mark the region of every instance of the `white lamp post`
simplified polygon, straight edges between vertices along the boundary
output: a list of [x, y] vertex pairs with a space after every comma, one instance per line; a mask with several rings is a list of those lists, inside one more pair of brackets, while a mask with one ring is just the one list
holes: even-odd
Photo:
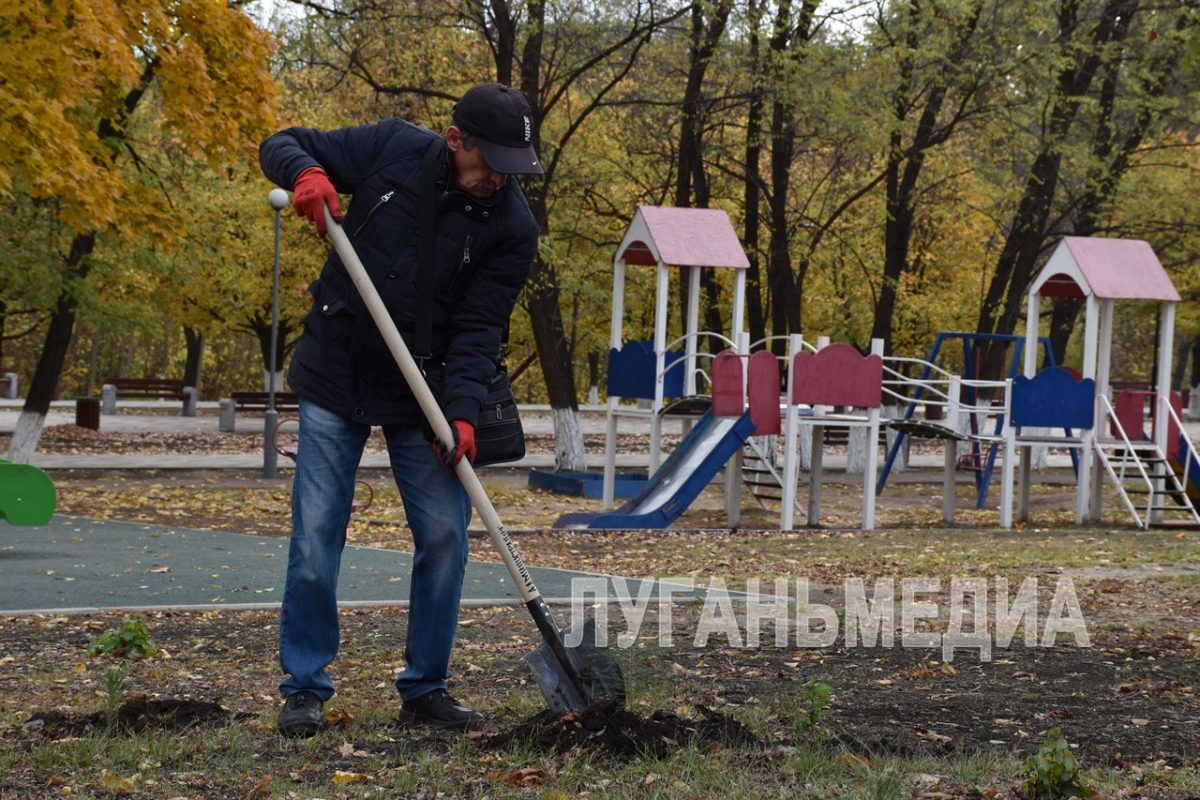
[[280, 212], [289, 205], [288, 193], [278, 187], [268, 193], [268, 202], [274, 210], [274, 251], [272, 302], [272, 316], [269, 357], [268, 404], [264, 422], [264, 462], [263, 473], [265, 478], [275, 478], [278, 474], [278, 455], [273, 439], [273, 434], [278, 423], [278, 414], [275, 405], [277, 366], [276, 361], [279, 309], [280, 257], [281, 222]]

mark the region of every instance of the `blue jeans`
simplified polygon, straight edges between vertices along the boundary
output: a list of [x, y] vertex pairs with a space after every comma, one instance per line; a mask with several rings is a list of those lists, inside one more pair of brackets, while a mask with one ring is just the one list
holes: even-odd
[[[280, 664], [287, 676], [279, 686], [283, 697], [304, 689], [327, 701], [335, 691], [326, 669], [339, 649], [339, 628], [336, 587], [360, 457], [370, 432], [370, 426], [351, 421], [302, 399], [296, 470], [293, 488], [292, 529], [280, 627]], [[469, 500], [457, 477], [442, 466], [419, 428], [384, 427], [384, 431], [393, 472], [415, 543], [405, 655], [406, 667], [395, 682], [403, 699], [412, 699], [444, 686], [456, 630], [461, 590], [467, 558], [467, 526], [470, 516]]]

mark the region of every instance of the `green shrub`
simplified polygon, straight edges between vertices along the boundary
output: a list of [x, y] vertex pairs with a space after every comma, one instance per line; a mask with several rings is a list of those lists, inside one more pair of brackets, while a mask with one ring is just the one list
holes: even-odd
[[134, 658], [150, 657], [157, 653], [157, 649], [150, 641], [149, 633], [140, 617], [136, 615], [127, 615], [123, 618], [121, 627], [117, 630], [106, 632], [91, 639], [87, 649], [88, 655], [110, 655]]
[[1068, 743], [1057, 727], [1048, 731], [1045, 741], [1039, 750], [1026, 761], [1026, 769], [1031, 771], [1024, 784], [1026, 795], [1032, 800], [1060, 800], [1064, 798], [1091, 797], [1095, 792], [1082, 783], [1078, 765]]
[[795, 725], [798, 731], [806, 731], [816, 728], [821, 722], [824, 710], [833, 692], [832, 686], [824, 681], [828, 676], [823, 675], [808, 678], [801, 686], [801, 695], [802, 705], [795, 719]]

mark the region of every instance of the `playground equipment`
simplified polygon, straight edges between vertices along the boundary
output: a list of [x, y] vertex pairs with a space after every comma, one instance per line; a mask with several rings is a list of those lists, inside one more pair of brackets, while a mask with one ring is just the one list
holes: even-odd
[[[717, 406], [721, 357], [699, 351], [700, 336], [727, 343], [729, 358], [747, 358], [752, 348], [742, 330], [746, 258], [726, 215], [718, 210], [639, 207], [615, 255], [602, 507], [613, 509], [618, 417], [639, 416], [650, 418], [650, 485], [607, 519], [594, 515], [560, 523], [621, 527], [666, 525], [725, 464], [726, 511], [732, 526], [738, 524], [744, 452], [768, 475], [766, 486], [780, 485], [781, 527], [790, 529], [795, 521], [799, 431], [807, 427], [813, 435], [808, 524], [819, 522], [823, 435], [831, 427], [867, 429], [866, 476], [875, 481], [880, 411], [885, 395], [907, 405], [901, 419], [889, 421], [896, 432], [873, 490], [868, 486], [863, 503], [863, 528], [874, 527], [874, 496], [883, 489], [908, 436], [934, 437], [945, 442], [943, 519], [953, 522], [959, 445], [964, 443], [975, 483], [977, 509], [985, 506], [996, 461], [1004, 454], [1002, 524], [1012, 524], [1011, 505], [1018, 498], [1021, 519], [1027, 514], [1029, 477], [1033, 448], [1066, 447], [1078, 477], [1077, 520], [1099, 517], [1101, 473], [1092, 468], [1098, 458], [1141, 525], [1161, 520], [1169, 502], [1184, 504], [1187, 515], [1200, 523], [1189, 496], [1200, 499], [1200, 457], [1182, 430], [1177, 402], [1173, 407], [1167, 394], [1176, 292], [1146, 242], [1066, 237], [1033, 285], [1025, 336], [955, 332], [940, 332], [925, 360], [857, 354], [849, 345], [829, 346], [829, 365], [803, 351], [808, 345], [797, 335], [789, 345], [789, 392], [780, 405], [789, 422], [782, 476], [778, 474], [776, 443], [762, 436], [761, 419], [740, 447], [732, 439], [733, 419], [745, 416], [744, 398], [704, 417], [660, 472], [663, 418], [682, 415], [681, 404], [704, 410], [711, 401], [696, 396], [698, 380], [708, 380]], [[1163, 305], [1150, 434], [1127, 419], [1123, 428], [1109, 399], [1108, 377], [1114, 299], [1158, 299]], [[1060, 371], [1041, 381], [1033, 381], [1040, 359], [1047, 370], [1058, 370], [1048, 338], [1038, 336], [1038, 305], [1042, 296], [1076, 296], [1087, 300], [1083, 375]], [[654, 341], [623, 341], [626, 266], [657, 266]], [[735, 268], [730, 335], [697, 331], [701, 267]], [[682, 337], [667, 342], [670, 267], [679, 267], [689, 289]], [[986, 344], [1008, 348], [1007, 380], [980, 380], [978, 374], [979, 348]], [[963, 345], [963, 376], [954, 375], [937, 363], [944, 344], [953, 340]], [[1128, 495], [1141, 491], [1148, 495], [1147, 511], [1140, 517]], [[840, 382], [859, 370], [872, 378], [856, 389]], [[1114, 427], [1114, 436], [1097, 437], [1098, 419]], [[1015, 492], [1017, 456], [1021, 456], [1021, 492]], [[1140, 478], [1144, 491], [1126, 487], [1126, 478]], [[1089, 414], [1062, 405], [1091, 402]], [[858, 411], [830, 414], [828, 407], [847, 406]], [[711, 380], [699, 364], [712, 358]], [[919, 405], [927, 410], [924, 421], [913, 417]], [[642, 407], [631, 407], [624, 399], [644, 399]], [[878, 359], [865, 368], [854, 359]], [[683, 400], [668, 407], [669, 396]]]
[[45, 472], [31, 465], [14, 463], [0, 459], [0, 517], [12, 525], [44, 525], [49, 521], [56, 507], [56, 492], [53, 484]]
[[[874, 482], [878, 464], [880, 417], [882, 398], [883, 340], [872, 340], [872, 353], [864, 357], [851, 345], [820, 340], [815, 353], [805, 352], [802, 336], [792, 335], [789, 345], [789, 371], [786, 413], [785, 464], [781, 518], [781, 528], [793, 530], [798, 465], [797, 444], [799, 426], [810, 426], [812, 430], [812, 456], [807, 517], [809, 525], [819, 525], [824, 431], [830, 425], [852, 428], [865, 428], [867, 432], [862, 521], [863, 530], [873, 530], [875, 501]], [[831, 407], [849, 407], [850, 413], [835, 413]], [[801, 404], [810, 406], [802, 415]], [[863, 413], [854, 413], [852, 409], [861, 409]]]
[[[967, 462], [973, 473], [976, 489], [976, 509], [985, 507], [995, 463], [1004, 437], [1007, 397], [1005, 381], [987, 381], [978, 378], [979, 349], [986, 343], [1000, 343], [1010, 350], [1007, 371], [1008, 378], [1016, 376], [1023, 362], [1027, 337], [1014, 335], [943, 331], [938, 333], [925, 360], [892, 356], [885, 358], [884, 393], [907, 405], [903, 417], [889, 423], [897, 433], [890, 446], [876, 488], [877, 493], [882, 493], [898, 455], [908, 436], [943, 440], [946, 450], [943, 515], [944, 521], [953, 522], [954, 471], [959, 463], [951, 457], [958, 452], [957, 442], [964, 442], [968, 445]], [[938, 365], [944, 343], [961, 341], [963, 350], [963, 377], [952, 374]], [[1057, 366], [1048, 337], [1041, 337], [1037, 341], [1047, 367]], [[917, 379], [906, 377], [900, 369], [921, 369]], [[921, 420], [914, 418], [918, 405], [925, 406], [926, 418]]]
[[[644, 206], [639, 206], [614, 256], [613, 291], [606, 413], [606, 438], [602, 504], [606, 510], [614, 506], [615, 459], [618, 419], [622, 417], [650, 417], [649, 473], [654, 476], [662, 461], [662, 427], [666, 398], [696, 395], [699, 357], [711, 357], [699, 351], [699, 337], [705, 335], [737, 350], [744, 319], [745, 276], [749, 263], [727, 214], [722, 210]], [[627, 264], [656, 267], [655, 323], [653, 342], [624, 342], [624, 301]], [[701, 268], [734, 268], [730, 335], [698, 331]], [[679, 268], [688, 287], [688, 302], [682, 337], [667, 343], [671, 267]], [[733, 470], [727, 473], [726, 488], [735, 522], [738, 491]], [[648, 409], [622, 405], [621, 399], [648, 399]]]
[[[1170, 390], [1175, 308], [1180, 297], [1147, 241], [1065, 236], [1030, 287], [1028, 298], [1024, 376], [1013, 380], [1013, 430], [1008, 433], [1001, 521], [1006, 528], [1012, 523], [1016, 455], [1021, 455], [1016, 519], [1027, 519], [1031, 468], [1030, 450], [1033, 443], [1079, 448], [1075, 522], [1096, 521], [1102, 512], [1102, 481], [1107, 472], [1123, 503], [1141, 528], [1165, 521], [1164, 514], [1177, 511], [1192, 523], [1200, 524], [1200, 518], [1188, 494], [1196, 494], [1194, 475], [1200, 478], [1200, 459], [1183, 430]], [[1119, 398], [1120, 412], [1109, 397], [1114, 305], [1116, 300], [1151, 300], [1160, 303], [1155, 389], [1139, 397], [1134, 414], [1131, 401]], [[1085, 327], [1082, 371], [1078, 379], [1063, 372], [1037, 373], [1033, 347], [1037, 335], [1042, 297], [1073, 297], [1085, 300]], [[1062, 428], [1065, 421], [1077, 426], [1078, 434], [1024, 436], [1021, 427], [1030, 424]], [[1152, 434], [1145, 435], [1140, 405], [1145, 397], [1151, 398]], [[1146, 495], [1143, 512], [1130, 496]], [[1097, 458], [1105, 470], [1093, 469]]]
[[[732, 508], [735, 525], [740, 493], [740, 480], [737, 475], [737, 457], [750, 435], [777, 435], [780, 430], [779, 407], [779, 375], [774, 356], [761, 351], [746, 358], [731, 350], [716, 355], [712, 368], [712, 405], [658, 470], [654, 472], [643, 490], [618, 509], [599, 513], [575, 513], [563, 515], [553, 524], [555, 528], [631, 529], [665, 527], [682, 513], [727, 463], [733, 461], [726, 471], [734, 477], [735, 495], [732, 506], [727, 502], [727, 512]], [[748, 362], [748, 378], [743, 375], [743, 361]]]

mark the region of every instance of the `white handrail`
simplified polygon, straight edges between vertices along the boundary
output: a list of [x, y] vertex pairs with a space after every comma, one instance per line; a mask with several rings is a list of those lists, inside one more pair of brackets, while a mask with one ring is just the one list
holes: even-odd
[[[790, 341], [790, 335], [782, 335], [780, 336], [768, 336], [754, 342], [750, 343], [749, 348], [750, 352], [754, 352], [756, 348], [761, 349], [770, 349], [766, 346], [771, 342], [778, 341]], [[819, 351], [815, 346], [806, 339], [802, 339], [801, 347], [815, 354]]]
[[1133, 456], [1133, 460], [1147, 488], [1147, 505], [1145, 519], [1141, 517], [1124, 489], [1125, 474], [1129, 464], [1130, 458], [1122, 458], [1121, 473], [1118, 477], [1107, 458], [1104, 458], [1099, 436], [1096, 437], [1096, 448], [1101, 454], [1101, 460], [1113, 481], [1119, 489], [1118, 493], [1133, 517], [1138, 520], [1143, 528], [1148, 528], [1155, 495], [1153, 482], [1144, 467], [1126, 434], [1114, 409], [1106, 395], [1100, 393], [1099, 397], [1103, 411], [1101, 425], [1108, 421], [1116, 431], [1127, 452]]
[[678, 337], [667, 344], [664, 349], [668, 351], [674, 346], [685, 342], [693, 336], [698, 339], [703, 336], [711, 337], [719, 339], [729, 345], [730, 348], [736, 350], [736, 345], [733, 340], [721, 334], [715, 332], [699, 331], [694, 334], [684, 334]]
[[1182, 458], [1180, 460], [1183, 470], [1183, 478], [1181, 482], [1185, 491], [1189, 473], [1189, 468], [1192, 463], [1200, 463], [1200, 455], [1188, 435], [1180, 418], [1167, 398], [1161, 398], [1160, 403], [1166, 410], [1168, 415], [1180, 432], [1180, 439], [1185, 443], [1188, 453], [1186, 459]]
[[908, 363], [915, 364], [928, 369], [943, 376], [947, 379], [954, 376], [952, 373], [937, 365], [919, 358], [896, 356], [884, 356], [885, 365], [888, 363]]

